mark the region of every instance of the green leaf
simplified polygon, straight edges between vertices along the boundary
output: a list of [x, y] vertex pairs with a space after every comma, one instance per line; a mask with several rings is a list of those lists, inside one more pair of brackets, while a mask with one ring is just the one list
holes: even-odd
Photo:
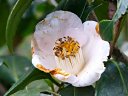
[[48, 79], [45, 80], [45, 81], [47, 84], [52, 90], [52, 91], [56, 91], [54, 89], [54, 84]]
[[67, 87], [62, 89], [60, 92], [61, 96], [94, 96], [94, 94], [95, 92], [93, 87], [92, 86], [84, 87], [74, 87], [70, 85], [68, 86]]
[[0, 47], [4, 45], [5, 43], [5, 34], [6, 24], [9, 13], [9, 6], [7, 0], [0, 0], [0, 10], [1, 8], [0, 13]]
[[1, 66], [0, 67], [0, 82], [5, 86], [6, 86], [7, 89], [14, 83], [19, 80], [20, 77], [24, 74], [25, 74], [30, 70], [31, 70], [33, 65], [31, 63], [27, 58], [20, 56], [1, 56], [0, 58], [1, 62], [5, 63]]
[[99, 81], [97, 82], [96, 87], [96, 96], [128, 96], [128, 75], [127, 77], [128, 71], [128, 67], [127, 69], [126, 65], [122, 64], [117, 64], [114, 62], [108, 61], [110, 62], [107, 62], [106, 70], [105, 71], [102, 75]]
[[58, 83], [52, 78], [50, 74], [46, 73], [44, 73], [44, 72], [39, 70], [34, 67], [33, 66], [32, 70], [31, 70], [26, 74], [21, 77], [7, 92], [4, 96], [9, 96], [14, 93], [25, 88], [30, 82], [44, 78], [42, 79], [49, 79], [50, 80], [58, 86], [59, 86], [59, 83]]
[[40, 96], [40, 92], [39, 89], [34, 89], [36, 88], [30, 89], [26, 87], [26, 90], [21, 90], [9, 96]]
[[94, 9], [96, 15], [99, 21], [104, 20], [102, 19], [107, 19], [108, 17], [108, 2], [104, 0], [96, 0], [91, 4], [95, 6], [98, 5], [98, 7]]
[[128, 0], [117, 0], [117, 9], [114, 15], [112, 20], [115, 22], [123, 15], [126, 13], [128, 6]]
[[19, 79], [18, 82], [15, 83], [7, 92], [4, 96], [9, 96], [14, 93], [25, 88], [30, 82], [41, 79], [43, 79], [41, 78], [45, 79], [49, 77], [51, 79], [50, 75], [38, 70], [39, 69], [34, 68], [31, 70], [26, 74]]
[[85, 22], [88, 18], [89, 14], [98, 6], [96, 4], [95, 6], [91, 5], [89, 6], [87, 1], [85, 0], [62, 0], [59, 5], [56, 9], [57, 10], [61, 10], [70, 11], [74, 13], [79, 17], [81, 17], [79, 18], [83, 21], [81, 22]]
[[47, 84], [42, 78], [41, 80], [37, 80], [32, 82], [25, 87], [24, 90], [21, 90], [11, 95], [12, 96], [40, 96], [40, 92], [46, 91], [50, 91], [51, 89], [50, 88]]
[[12, 9], [11, 13], [10, 14], [7, 22], [6, 31], [6, 39], [8, 47], [11, 53], [13, 53], [13, 41], [16, 31], [17, 28], [23, 14], [26, 10], [31, 4], [32, 0], [18, 0]]
[[112, 41], [113, 37], [113, 32], [114, 22], [111, 20], [103, 20], [99, 22], [100, 32], [100, 34], [102, 38], [103, 39], [107, 41]]

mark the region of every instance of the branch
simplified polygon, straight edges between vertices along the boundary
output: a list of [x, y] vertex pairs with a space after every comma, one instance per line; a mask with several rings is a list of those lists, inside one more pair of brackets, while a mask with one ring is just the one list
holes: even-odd
[[[120, 18], [119, 19], [115, 24], [114, 31], [114, 36], [113, 40], [110, 45], [111, 45], [110, 56], [111, 58], [111, 56], [118, 61], [120, 61], [126, 64], [128, 64], [128, 57], [116, 47], [115, 46], [120, 34], [120, 30], [118, 29], [120, 29], [123, 16]], [[117, 2], [114, 3], [113, 1], [115, 0], [111, 0], [109, 1], [109, 5], [108, 10], [109, 8], [108, 15], [109, 19], [112, 19], [113, 16], [116, 11], [116, 6]]]
[[118, 61], [120, 61], [126, 64], [128, 64], [128, 57], [122, 52], [117, 48], [115, 47], [113, 47], [113, 50], [112, 54], [113, 58], [117, 60]]
[[6, 91], [5, 85], [4, 87], [2, 83], [0, 83], [0, 96], [3, 96], [7, 90]]

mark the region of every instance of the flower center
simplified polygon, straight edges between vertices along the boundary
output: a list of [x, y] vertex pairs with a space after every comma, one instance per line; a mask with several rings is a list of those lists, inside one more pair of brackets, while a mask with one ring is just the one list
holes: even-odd
[[55, 42], [55, 46], [54, 49], [53, 49], [56, 56], [64, 60], [66, 58], [70, 58], [70, 56], [76, 57], [75, 56], [78, 52], [80, 47], [79, 43], [72, 38], [68, 36], [66, 37], [64, 37], [59, 39]]
[[58, 67], [66, 71], [67, 72], [74, 74], [77, 74], [80, 70], [82, 67], [84, 63], [84, 61], [82, 53], [80, 46], [80, 44], [71, 37], [67, 36], [68, 37], [59, 38], [57, 41], [56, 39], [55, 46], [53, 49], [54, 52], [57, 65], [57, 67]]

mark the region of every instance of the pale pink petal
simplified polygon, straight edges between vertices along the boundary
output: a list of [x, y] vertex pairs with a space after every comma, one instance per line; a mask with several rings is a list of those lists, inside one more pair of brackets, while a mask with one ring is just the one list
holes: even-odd
[[84, 43], [82, 39], [79, 37], [84, 35], [78, 35], [80, 34], [84, 34], [82, 33], [84, 29], [83, 25], [81, 21], [78, 17], [78, 16], [73, 13], [66, 11], [56, 11], [51, 13], [50, 13], [46, 18], [37, 24], [35, 32], [33, 37], [32, 44], [33, 51], [34, 49], [32, 61], [35, 67], [39, 62], [43, 67], [50, 69], [53, 69], [57, 67], [56, 64], [55, 60], [55, 56], [53, 52], [53, 50], [56, 40], [65, 36], [71, 36], [76, 39], [78, 38], [78, 41], [83, 42], [80, 44]]

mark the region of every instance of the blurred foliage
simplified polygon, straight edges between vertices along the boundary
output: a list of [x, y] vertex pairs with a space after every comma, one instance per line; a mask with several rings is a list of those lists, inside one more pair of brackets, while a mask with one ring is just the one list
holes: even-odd
[[113, 39], [113, 34], [114, 26], [114, 22], [111, 20], [103, 20], [99, 22], [100, 29], [100, 33], [102, 38], [103, 39], [107, 41], [112, 41]]
[[9, 83], [9, 85], [11, 85], [17, 81], [19, 80], [19, 78], [23, 75], [21, 74], [26, 74], [28, 71], [32, 69], [32, 65], [30, 61], [26, 58], [21, 56], [1, 56], [0, 58], [3, 62], [4, 63], [8, 65], [1, 65], [0, 70], [1, 70], [0, 73], [0, 82], [3, 82], [3, 84]]
[[[17, 81], [8, 91], [5, 95], [5, 96], [9, 96], [14, 93], [25, 88], [27, 85], [33, 81], [43, 79], [48, 79], [52, 81], [54, 83], [59, 86], [59, 83], [58, 83], [52, 78], [50, 74], [45, 73], [33, 67], [32, 70], [31, 70], [20, 78], [21, 79]], [[45, 82], [48, 83], [50, 82]]]
[[6, 30], [6, 42], [8, 46], [10, 52], [13, 53], [13, 39], [15, 35], [18, 25], [21, 19], [23, 14], [26, 10], [31, 4], [32, 0], [26, 0], [28, 1], [24, 0], [18, 0], [14, 6], [13, 7], [10, 13], [7, 21]]
[[9, 4], [8, 4], [7, 0], [0, 0], [0, 10], [1, 8], [0, 13], [0, 47], [4, 45], [5, 43], [5, 32], [7, 19], [9, 14], [10, 8]]
[[[95, 9], [95, 13], [97, 17], [98, 21], [105, 19], [108, 19], [108, 3], [110, 3], [104, 0], [94, 0], [94, 3], [92, 4], [97, 5], [99, 6]], [[93, 12], [93, 14], [94, 14], [94, 13]]]
[[[51, 89], [45, 81], [44, 79], [40, 80], [36, 80], [29, 84], [24, 88], [24, 90], [19, 91], [9, 96], [39, 96], [40, 94], [40, 92], [47, 91], [51, 91]], [[36, 86], [35, 87], [35, 85], [36, 85]]]
[[[84, 87], [82, 88], [77, 88], [67, 84], [61, 84], [57, 81], [53, 79], [50, 75], [35, 69], [31, 63], [31, 47], [30, 43], [36, 24], [41, 20], [49, 13], [56, 10], [65, 10], [70, 11], [76, 14], [81, 18], [82, 22], [89, 20], [95, 20], [99, 22], [100, 28], [100, 34], [103, 39], [111, 42], [113, 39], [114, 24], [121, 18], [123, 19], [121, 23], [121, 27], [120, 29], [121, 33], [117, 43], [118, 47], [121, 48], [124, 42], [128, 42], [128, 17], [127, 13], [128, 5], [128, 0], [56, 0], [59, 6], [55, 6], [52, 2], [52, 0], [0, 0], [0, 86], [0, 96], [3, 96], [4, 92], [2, 92], [3, 89], [8, 92], [4, 96], [38, 96], [42, 93], [47, 94], [52, 94], [56, 95], [60, 94], [63, 96], [94, 96], [94, 94], [97, 96], [128, 96], [128, 82], [127, 84], [128, 77], [127, 66], [126, 66], [120, 62], [107, 61], [106, 66], [106, 71], [102, 75], [101, 79], [97, 82], [95, 86]], [[114, 18], [109, 18], [109, 14], [108, 9], [110, 2], [114, 2], [114, 5], [117, 9], [113, 17]], [[14, 50], [14, 55], [10, 55], [7, 46], [8, 46], [11, 51]], [[127, 45], [126, 50], [120, 49], [127, 54], [128, 47]], [[57, 94], [56, 92], [59, 90]], [[112, 11], [114, 10], [109, 10]]]
[[127, 96], [128, 94], [128, 78], [127, 73], [128, 75], [128, 69], [125, 64], [118, 64], [117, 62], [109, 61], [108, 63], [107, 61], [107, 65], [106, 63], [107, 69], [105, 71], [102, 75], [101, 79], [96, 83], [96, 96], [104, 96], [105, 93], [105, 96]]
[[94, 88], [92, 86], [84, 87], [78, 88], [80, 87], [77, 88], [70, 85], [66, 87], [60, 91], [61, 96], [94, 96], [95, 92]]

